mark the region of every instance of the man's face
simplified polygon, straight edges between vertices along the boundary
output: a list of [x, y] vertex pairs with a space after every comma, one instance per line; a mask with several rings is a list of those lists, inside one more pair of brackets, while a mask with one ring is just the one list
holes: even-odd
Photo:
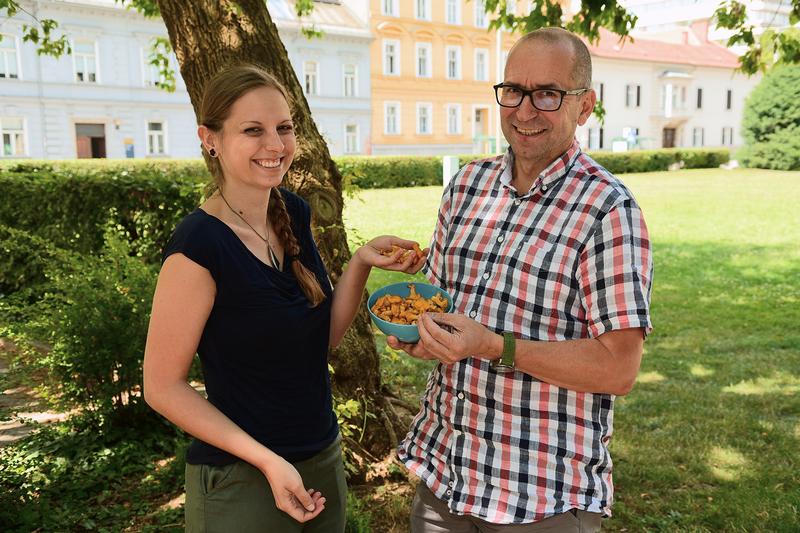
[[[592, 91], [579, 95], [565, 95], [560, 109], [556, 111], [540, 111], [533, 107], [530, 97], [526, 96], [520, 106], [513, 108], [500, 107], [501, 128], [519, 163], [524, 167], [533, 166], [538, 173], [569, 148], [573, 140], [577, 125], [585, 123], [592, 111], [595, 98]], [[516, 85], [526, 90], [547, 88], [565, 90], [578, 89], [571, 77], [573, 66], [573, 54], [570, 43], [549, 44], [543, 41], [532, 40], [516, 47], [508, 58], [505, 69], [504, 83]]]

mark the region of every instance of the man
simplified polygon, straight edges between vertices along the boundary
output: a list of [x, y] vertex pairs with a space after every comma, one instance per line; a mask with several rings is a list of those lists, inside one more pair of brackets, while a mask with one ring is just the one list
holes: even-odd
[[583, 42], [568, 31], [546, 27], [522, 37], [509, 52], [503, 83], [495, 87], [503, 132], [511, 148], [506, 154], [465, 165], [445, 190], [425, 272], [431, 281], [454, 295], [455, 314], [426, 314], [419, 320], [420, 342], [412, 346], [389, 337], [389, 344], [419, 358], [440, 360], [430, 376], [421, 409], [398, 451], [402, 461], [421, 479], [412, 507], [411, 526], [413, 532], [540, 531], [597, 531], [612, 502], [611, 460], [606, 446], [611, 436], [614, 397], [630, 392], [638, 372], [645, 334], [650, 331], [649, 306], [652, 264], [650, 243], [639, 207], [622, 183], [581, 151], [573, 135], [592, 113], [596, 97], [591, 88], [591, 58]]

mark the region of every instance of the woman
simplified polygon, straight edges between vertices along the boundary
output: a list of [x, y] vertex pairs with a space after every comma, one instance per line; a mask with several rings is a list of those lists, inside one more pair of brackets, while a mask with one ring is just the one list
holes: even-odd
[[[270, 74], [254, 66], [239, 66], [221, 72], [207, 84], [201, 106], [198, 133], [211, 162], [218, 190], [179, 224], [165, 250], [154, 298], [144, 362], [144, 398], [154, 409], [196, 438], [187, 451], [185, 512], [188, 531], [344, 531], [346, 490], [336, 418], [333, 412], [327, 360], [328, 346], [337, 346], [355, 315], [371, 266], [414, 274], [423, 264], [414, 253], [401, 255], [417, 243], [388, 236], [378, 237], [356, 251], [333, 291], [310, 231], [310, 208], [299, 196], [278, 188], [293, 159], [296, 143], [286, 91]], [[208, 399], [201, 397], [186, 381], [195, 352], [200, 355]], [[378, 251], [401, 247], [388, 258]]]

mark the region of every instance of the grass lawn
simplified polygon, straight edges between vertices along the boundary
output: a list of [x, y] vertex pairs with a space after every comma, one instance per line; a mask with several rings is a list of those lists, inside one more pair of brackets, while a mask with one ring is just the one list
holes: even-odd
[[[713, 169], [628, 175], [623, 177], [643, 209], [654, 245], [655, 269], [651, 311], [655, 330], [648, 340], [637, 385], [631, 394], [617, 400], [612, 454], [615, 461], [615, 516], [603, 524], [608, 531], [800, 531], [800, 173], [740, 169], [727, 171]], [[428, 243], [433, 229], [441, 187], [363, 191], [346, 203], [345, 222], [353, 237], [351, 245], [384, 232]], [[422, 392], [430, 365], [384, 349], [386, 343], [378, 336], [385, 379], [412, 399]], [[374, 272], [369, 282], [370, 290], [405, 277], [401, 275]], [[394, 508], [400, 516], [407, 508], [395, 501]]]

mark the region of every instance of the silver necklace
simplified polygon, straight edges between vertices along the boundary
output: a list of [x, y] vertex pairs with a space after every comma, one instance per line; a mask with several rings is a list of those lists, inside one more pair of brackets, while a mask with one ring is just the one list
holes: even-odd
[[219, 192], [220, 196], [229, 209], [245, 223], [267, 246], [267, 255], [270, 261], [272, 267], [278, 270], [281, 270], [281, 265], [277, 255], [272, 248], [269, 236], [270, 235], [269, 226], [268, 213], [266, 220], [266, 226], [267, 232], [266, 237], [262, 236], [243, 216], [232, 207], [224, 196], [220, 190]]

